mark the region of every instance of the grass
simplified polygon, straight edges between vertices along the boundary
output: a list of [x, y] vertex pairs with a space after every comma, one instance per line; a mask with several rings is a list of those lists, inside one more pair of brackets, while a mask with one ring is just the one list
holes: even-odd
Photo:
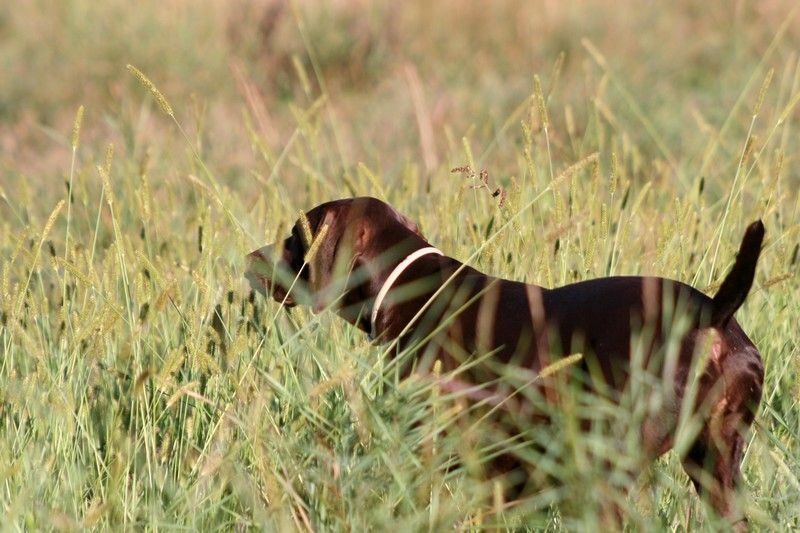
[[[800, 519], [800, 425], [797, 408], [800, 229], [796, 137], [800, 89], [798, 16], [792, 2], [672, 3], [670, 7], [498, 3], [454, 9], [453, 2], [366, 6], [354, 1], [313, 9], [302, 1], [266, 12], [255, 2], [160, 2], [130, 10], [126, 3], [74, 0], [44, 9], [35, 1], [0, 6], [0, 58], [9, 74], [0, 88], [0, 443], [0, 508], [7, 528], [292, 529], [437, 529], [529, 526], [535, 529], [594, 529], [605, 525], [600, 493], [622, 504], [630, 528], [711, 529], [720, 526], [694, 495], [673, 451], [647, 469], [637, 464], [637, 436], [627, 412], [578, 395], [566, 395], [553, 426], [525, 428], [518, 452], [547, 475], [542, 491], [525, 504], [507, 509], [479, 465], [500, 448], [518, 446], [501, 424], [476, 424], [483, 413], [463, 410], [448, 394], [420, 381], [397, 382], [384, 372], [383, 351], [330, 313], [284, 312], [271, 302], [251, 297], [241, 281], [244, 253], [284, 235], [299, 211], [335, 197], [366, 193], [385, 199], [419, 223], [430, 243], [486, 272], [549, 286], [610, 274], [654, 274], [685, 281], [711, 294], [726, 273], [747, 222], [761, 217], [768, 231], [754, 289], [736, 316], [761, 351], [767, 369], [764, 396], [744, 462], [747, 512], [755, 529], [795, 529]], [[608, 433], [585, 435], [575, 431], [576, 413], [599, 416]], [[124, 68], [138, 66], [169, 105]]]

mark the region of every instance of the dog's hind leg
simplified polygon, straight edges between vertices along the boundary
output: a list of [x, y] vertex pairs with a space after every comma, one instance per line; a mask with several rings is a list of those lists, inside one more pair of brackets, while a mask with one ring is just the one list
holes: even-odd
[[747, 530], [747, 521], [743, 511], [738, 504], [740, 479], [740, 468], [744, 453], [747, 432], [754, 419], [754, 409], [760, 399], [763, 368], [758, 361], [750, 361], [744, 354], [732, 354], [723, 365], [723, 378], [725, 390], [710, 407], [704, 427], [682, 462], [685, 470], [692, 480], [700, 496], [706, 496], [717, 513], [729, 521], [735, 529]]
[[708, 497], [710, 503], [717, 513], [737, 526], [742, 525], [746, 527], [746, 519], [736, 502], [737, 493], [740, 477], [740, 466], [744, 449], [744, 437], [740, 434], [738, 429], [734, 429], [733, 434], [719, 433], [713, 436], [703, 435], [692, 447], [682, 462], [684, 469], [691, 479], [699, 495]]

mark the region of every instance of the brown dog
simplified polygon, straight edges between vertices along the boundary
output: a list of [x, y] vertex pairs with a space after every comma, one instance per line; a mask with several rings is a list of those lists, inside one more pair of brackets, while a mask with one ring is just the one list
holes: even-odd
[[[340, 316], [382, 342], [396, 341], [400, 348], [416, 346], [414, 366], [423, 372], [438, 358], [448, 370], [471, 358], [482, 361], [465, 374], [472, 384], [497, 379], [499, 365], [512, 364], [535, 373], [566, 354], [585, 353], [579, 367], [589, 376], [589, 388], [622, 392], [628, 382], [634, 361], [668, 382], [667, 400], [645, 418], [641, 431], [645, 454], [654, 458], [671, 449], [684, 396], [693, 386], [693, 408], [702, 419], [702, 427], [682, 463], [699, 492], [707, 492], [715, 509], [732, 522], [745, 520], [734, 499], [745, 442], [744, 435], [752, 422], [762, 393], [763, 367], [759, 352], [733, 317], [751, 287], [764, 234], [762, 222], [754, 222], [747, 229], [733, 267], [712, 299], [684, 283], [653, 277], [613, 277], [596, 279], [551, 289], [491, 277], [442, 254], [425, 240], [416, 224], [380, 200], [366, 197], [333, 201], [314, 207], [306, 216], [313, 243], [309, 243], [300, 220], [277, 251], [269, 246], [251, 253], [248, 277], [253, 287], [272, 296], [284, 305], [311, 304], [317, 311], [332, 306]], [[702, 361], [700, 380], [691, 380], [694, 361]]]

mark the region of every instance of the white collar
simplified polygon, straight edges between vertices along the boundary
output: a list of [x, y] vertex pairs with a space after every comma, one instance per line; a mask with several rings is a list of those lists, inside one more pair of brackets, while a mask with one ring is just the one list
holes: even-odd
[[394, 268], [380, 289], [373, 304], [370, 323], [370, 338], [375, 338], [376, 332], [376, 323], [378, 312], [382, 303], [388, 292], [401, 274], [407, 268], [415, 261], [425, 255], [433, 254], [440, 255], [444, 255], [441, 251], [434, 247], [426, 247], [417, 250], [408, 256]]

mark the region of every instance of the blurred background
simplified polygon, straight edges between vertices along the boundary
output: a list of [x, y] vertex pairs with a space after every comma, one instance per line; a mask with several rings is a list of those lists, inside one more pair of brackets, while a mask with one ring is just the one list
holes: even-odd
[[[117, 157], [162, 162], [171, 167], [155, 171], [165, 177], [178, 169], [161, 153], [186, 150], [186, 143], [125, 66], [130, 63], [147, 75], [172, 104], [178, 119], [221, 184], [252, 193], [264, 185], [252, 175], [267, 176], [301, 122], [320, 112], [312, 107], [324, 94], [324, 118], [318, 126], [330, 132], [317, 156], [329, 159], [323, 166], [333, 187], [362, 161], [392, 184], [411, 162], [429, 179], [448, 179], [446, 166], [465, 164], [461, 138], [477, 139], [475, 149], [497, 177], [514, 173], [525, 103], [533, 89], [533, 75], [540, 75], [550, 111], [552, 159], [575, 161], [598, 147], [593, 140], [613, 130], [617, 151], [636, 154], [630, 161], [644, 177], [674, 179], [675, 194], [690, 186], [686, 176], [722, 164], [720, 171], [732, 172], [750, 121], [756, 94], [769, 68], [776, 69], [767, 100], [785, 97], [795, 84], [797, 53], [800, 48], [800, 23], [793, 0], [640, 2], [636, 1], [436, 1], [372, 2], [364, 0], [162, 0], [157, 2], [91, 1], [9, 0], [0, 5], [0, 184], [8, 190], [25, 180], [40, 199], [53, 195], [44, 210], [49, 212], [69, 169], [71, 132], [78, 106], [85, 106], [79, 158], [102, 160], [105, 144], [114, 143]], [[704, 162], [709, 142], [722, 143], [711, 159]]]

